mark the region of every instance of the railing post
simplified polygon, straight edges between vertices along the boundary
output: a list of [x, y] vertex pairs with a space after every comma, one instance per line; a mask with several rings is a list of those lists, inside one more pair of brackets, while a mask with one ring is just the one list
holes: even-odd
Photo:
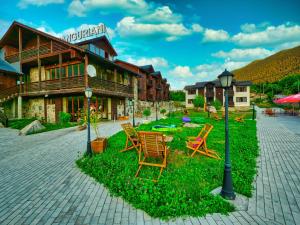
[[39, 90], [41, 90], [41, 68], [40, 53], [40, 37], [41, 36], [37, 35], [37, 53], [38, 69], [39, 85]]
[[84, 58], [85, 62], [84, 71], [85, 82], [85, 86], [86, 88], [89, 87], [88, 78], [87, 68], [88, 64], [88, 57], [86, 54]]
[[59, 57], [59, 74], [60, 76], [59, 75], [60, 85], [60, 89], [62, 89], [62, 55], [60, 52]]

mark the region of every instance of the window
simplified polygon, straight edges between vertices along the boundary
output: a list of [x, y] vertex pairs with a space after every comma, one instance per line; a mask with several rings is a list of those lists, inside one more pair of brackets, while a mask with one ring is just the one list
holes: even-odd
[[247, 97], [236, 97], [236, 102], [247, 102]]
[[56, 68], [56, 79], [59, 79], [60, 77], [60, 69], [58, 68]]
[[247, 92], [247, 87], [243, 86], [236, 86], [236, 92]]
[[68, 77], [72, 77], [72, 65], [68, 65]]
[[51, 69], [50, 72], [51, 70], [51, 79], [54, 80], [55, 78], [55, 69]]
[[79, 75], [82, 76], [84, 75], [84, 63], [80, 63], [82, 64], [79, 64], [79, 71], [80, 71]]
[[73, 66], [74, 76], [78, 76], [78, 71], [79, 73], [78, 68], [78, 64], [74, 65]]
[[66, 71], [65, 67], [62, 67], [61, 70], [61, 77], [64, 78], [66, 77]]
[[196, 94], [196, 90], [188, 90], [188, 94], [191, 95]]

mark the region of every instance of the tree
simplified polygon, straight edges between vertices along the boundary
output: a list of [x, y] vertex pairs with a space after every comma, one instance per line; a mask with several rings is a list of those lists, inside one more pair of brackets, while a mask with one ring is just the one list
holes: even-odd
[[144, 110], [143, 113], [143, 114], [146, 118], [147, 120], [148, 118], [151, 114], [150, 108], [149, 110], [148, 108]]
[[195, 108], [201, 108], [199, 107], [203, 108], [204, 106], [205, 100], [203, 96], [201, 95], [197, 95], [199, 96], [195, 96], [197, 97], [193, 100], [193, 104]]
[[185, 101], [185, 92], [183, 91], [170, 91], [170, 100], [174, 101], [178, 101], [182, 102]]
[[166, 113], [166, 109], [162, 109], [161, 108], [160, 113], [164, 115]]
[[215, 101], [214, 100], [212, 105], [216, 108], [216, 110], [220, 110], [222, 106], [221, 102], [217, 99]]

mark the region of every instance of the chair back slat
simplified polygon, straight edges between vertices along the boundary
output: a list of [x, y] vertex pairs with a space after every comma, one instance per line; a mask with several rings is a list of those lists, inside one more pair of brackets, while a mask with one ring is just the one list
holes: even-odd
[[200, 137], [204, 140], [206, 140], [209, 134], [213, 128], [213, 126], [209, 124], [205, 124], [201, 131], [200, 132], [198, 136], [199, 137]]
[[122, 126], [122, 127], [127, 136], [131, 137], [131, 138], [135, 137], [133, 138], [138, 138], [137, 132], [136, 131], [132, 125], [130, 124], [132, 123], [125, 123], [120, 125]]
[[137, 133], [140, 141], [142, 150], [145, 156], [148, 157], [148, 156], [155, 157], [160, 157], [164, 156], [165, 144], [165, 142], [163, 134], [159, 132], [146, 132], [142, 131]]

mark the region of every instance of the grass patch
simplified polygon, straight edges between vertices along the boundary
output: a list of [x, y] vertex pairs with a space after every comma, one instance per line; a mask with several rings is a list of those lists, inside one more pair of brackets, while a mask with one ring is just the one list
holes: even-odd
[[[75, 122], [69, 122], [67, 123], [42, 123], [42, 124], [45, 128], [45, 129], [38, 132], [32, 133], [33, 134], [44, 132], [46, 132], [60, 129], [72, 127], [73, 127], [79, 124]], [[37, 119], [35, 118], [28, 118], [24, 119], [19, 119], [9, 120], [8, 125], [8, 127], [12, 127], [11, 128], [20, 130], [22, 129]]]
[[[166, 219], [182, 216], [203, 216], [209, 213], [221, 213], [225, 214], [234, 210], [233, 206], [228, 203], [218, 196], [211, 196], [210, 191], [217, 187], [222, 185], [224, 162], [224, 151], [225, 147], [224, 134], [224, 120], [216, 121], [211, 118], [207, 118], [207, 113], [191, 112], [189, 116], [201, 118], [206, 123], [211, 123], [214, 127], [208, 139], [208, 147], [218, 152], [222, 159], [218, 161], [204, 156], [196, 155], [193, 159], [187, 156], [188, 151], [185, 145], [186, 136], [196, 136], [201, 128], [184, 128], [179, 132], [169, 134], [173, 135], [174, 139], [169, 145], [171, 150], [168, 160], [168, 165], [157, 184], [147, 179], [138, 179], [134, 177], [138, 167], [138, 154], [134, 151], [122, 153], [118, 151], [124, 148], [126, 137], [124, 132], [120, 132], [109, 138], [107, 150], [102, 154], [96, 155], [91, 158], [83, 157], [77, 160], [77, 164], [83, 172], [93, 177], [99, 182], [104, 184], [110, 191], [113, 195], [122, 197], [135, 207], [143, 210], [151, 216]], [[246, 123], [239, 123], [234, 121], [234, 117], [239, 114], [231, 112], [229, 121], [230, 125], [230, 143], [231, 151], [232, 173], [235, 191], [249, 197], [251, 196], [253, 178], [256, 173], [256, 158], [258, 155], [258, 148], [256, 134], [256, 122], [248, 119], [251, 118], [251, 113], [247, 113]], [[180, 125], [182, 114], [178, 113], [173, 113], [174, 117], [140, 126], [138, 130], [151, 130], [152, 125], [161, 124], [173, 124]], [[156, 177], [159, 172], [159, 168], [144, 167], [141, 172], [141, 177], [148, 178]]]

